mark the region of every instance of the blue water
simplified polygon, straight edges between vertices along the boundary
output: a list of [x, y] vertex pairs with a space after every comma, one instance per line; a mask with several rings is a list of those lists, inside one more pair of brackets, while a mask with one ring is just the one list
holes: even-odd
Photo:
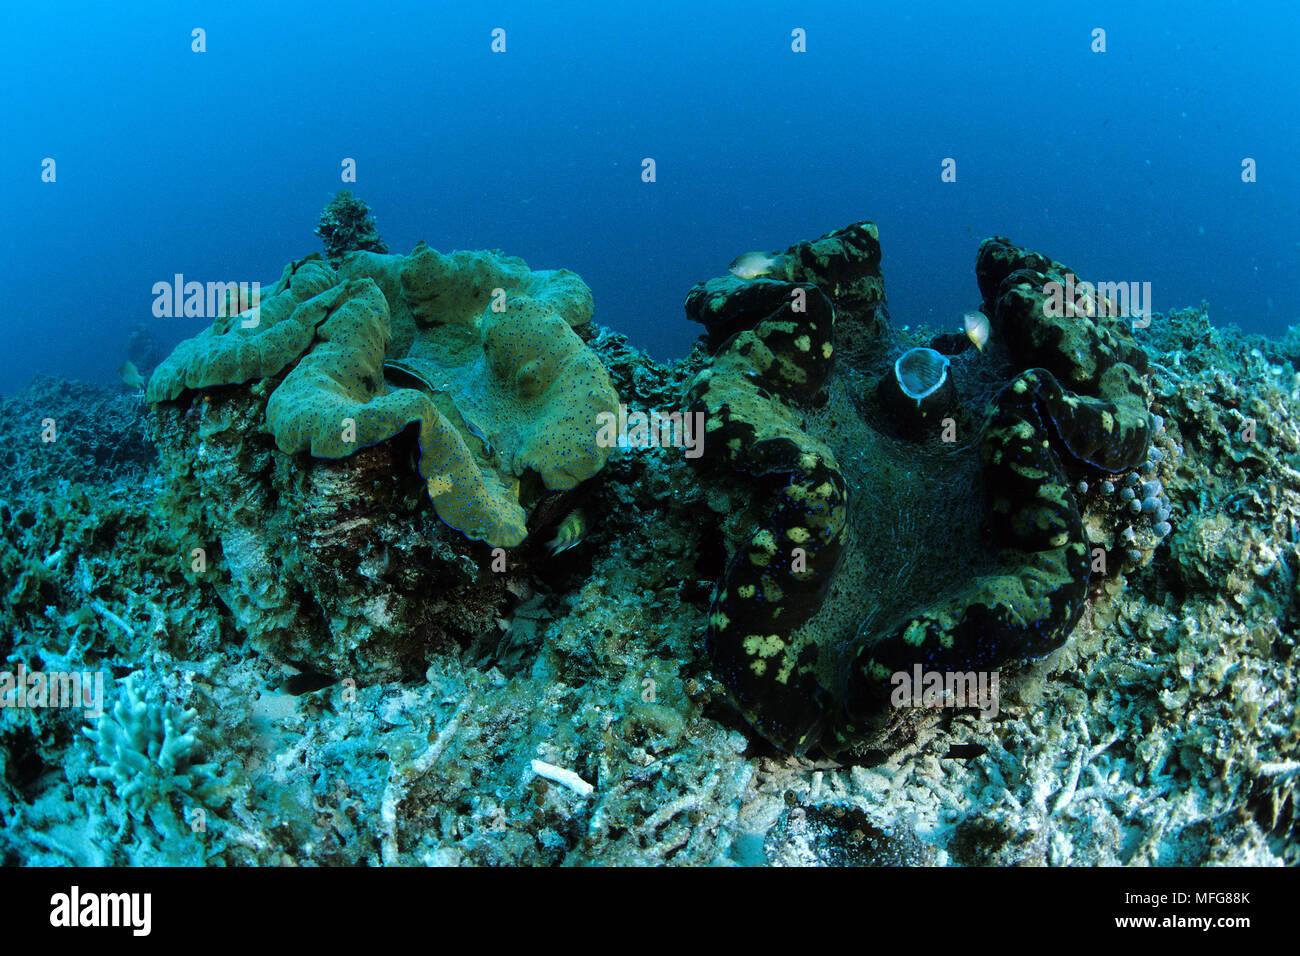
[[[685, 292], [748, 249], [776, 249], [867, 217], [879, 223], [894, 321], [948, 326], [977, 301], [972, 265], [980, 238], [997, 233], [1068, 263], [1090, 279], [1151, 282], [1156, 310], [1210, 301], [1214, 321], [1277, 335], [1300, 317], [1289, 288], [1300, 270], [1300, 82], [1293, 58], [1300, 6], [1286, 2], [1074, 5], [1033, 3], [461, 3], [150, 2], [6, 4], [0, 39], [0, 208], [3, 291], [0, 392], [10, 393], [38, 371], [112, 382], [134, 322], [150, 323], [167, 348], [208, 321], [152, 317], [153, 285], [178, 273], [202, 281], [274, 281], [285, 262], [320, 248], [312, 233], [321, 207], [343, 186], [368, 202], [392, 251], [405, 253], [421, 238], [437, 249], [500, 248], [538, 268], [569, 267], [595, 290], [597, 317], [661, 359], [685, 354], [698, 330], [682, 314]], [[357, 160], [357, 183], [340, 182], [342, 158]], [[1092, 28], [1106, 29], [1107, 53], [1090, 52]], [[207, 53], [191, 52], [191, 28], [205, 28]], [[1258, 182], [1242, 183], [1242, 158], [1257, 160]], [[941, 183], [941, 161], [956, 159], [957, 182]], [[807, 53], [791, 52], [791, 30], [806, 30]], [[506, 52], [490, 51], [494, 27], [506, 29]], [[56, 160], [56, 182], [40, 181], [44, 158]], [[657, 182], [642, 182], [643, 158], [655, 159]]]

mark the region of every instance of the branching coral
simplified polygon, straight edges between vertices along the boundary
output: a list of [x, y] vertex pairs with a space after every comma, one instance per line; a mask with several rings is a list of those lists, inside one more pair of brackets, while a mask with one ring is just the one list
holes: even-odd
[[322, 212], [315, 234], [321, 238], [327, 257], [334, 263], [350, 252], [361, 251], [388, 253], [388, 247], [380, 236], [367, 204], [354, 196], [350, 190], [345, 189], [340, 191]]
[[134, 819], [175, 824], [174, 796], [209, 806], [216, 801], [225, 782], [216, 775], [216, 764], [199, 762], [199, 740], [195, 725], [196, 710], [181, 710], [176, 704], [151, 705], [137, 692], [133, 675], [126, 679], [120, 698], [111, 711], [102, 715], [93, 728], [82, 730], [95, 745], [100, 764], [92, 767], [89, 773], [96, 779], [113, 785], [117, 795]]

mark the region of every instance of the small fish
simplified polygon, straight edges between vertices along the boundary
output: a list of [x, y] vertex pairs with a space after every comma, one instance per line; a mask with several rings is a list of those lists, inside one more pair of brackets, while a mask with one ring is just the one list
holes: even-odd
[[555, 536], [547, 545], [551, 555], [556, 555], [576, 546], [584, 539], [590, 528], [589, 522], [586, 514], [582, 509], [576, 509], [567, 516], [557, 527]]
[[744, 280], [749, 280], [770, 274], [777, 265], [782, 256], [772, 256], [765, 252], [756, 251], [745, 253], [738, 257], [730, 264], [729, 271], [735, 276]]
[[963, 320], [965, 333], [973, 344], [982, 352], [990, 336], [990, 324], [988, 318], [983, 312], [972, 310], [964, 313]]
[[116, 371], [122, 382], [128, 386], [142, 390], [146, 388], [146, 383], [134, 363], [128, 360]]

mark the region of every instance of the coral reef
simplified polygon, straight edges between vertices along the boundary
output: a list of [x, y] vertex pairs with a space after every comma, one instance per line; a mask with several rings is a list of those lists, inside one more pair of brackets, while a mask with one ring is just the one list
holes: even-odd
[[[333, 296], [305, 346], [273, 372], [199, 387], [159, 401], [144, 428], [140, 401], [117, 390], [42, 379], [0, 406], [0, 433], [14, 458], [0, 505], [0, 669], [100, 671], [117, 707], [88, 736], [82, 709], [0, 707], [0, 863], [37, 865], [184, 864], [1298, 865], [1296, 628], [1300, 618], [1300, 374], [1288, 345], [1211, 326], [1206, 309], [1154, 314], [1149, 328], [1131, 331], [1101, 317], [1054, 333], [1033, 323], [1032, 289], [1062, 267], [995, 240], [978, 275], [992, 331], [983, 353], [951, 334], [896, 330], [888, 321], [873, 229], [863, 224], [769, 256], [768, 275], [705, 282], [688, 307], [710, 334], [684, 361], [664, 367], [590, 321], [590, 294], [491, 253], [351, 254], [312, 294], [294, 298], [292, 266], [260, 332], [235, 320], [209, 338], [227, 372], [277, 351], [256, 341], [318, 295]], [[687, 394], [714, 424], [698, 462], [669, 444], [610, 448], [603, 467], [573, 490], [534, 488], [525, 540], [492, 572], [487, 546], [449, 528], [425, 502], [420, 424], [334, 459], [278, 449], [267, 404], [330, 341], [365, 351], [388, 323], [383, 392], [419, 391], [453, 427], [479, 467], [502, 456], [517, 425], [463, 399], [471, 375], [492, 376], [483, 322], [508, 322], [516, 294], [560, 315], [633, 413], [680, 407]], [[936, 608], [983, 583], [1042, 587], [1013, 632], [1036, 660], [1005, 663], [997, 714], [951, 707], [893, 708], [880, 731], [850, 720], [849, 678]], [[718, 608], [749, 624], [762, 616], [738, 591], [775, 593], [779, 639], [805, 639], [818, 668], [791, 672], [816, 706], [773, 695], [776, 679], [743, 684], [719, 645]], [[909, 424], [893, 402], [898, 360], [913, 348], [934, 349], [953, 390], [948, 406]], [[518, 338], [502, 340], [501, 403], [551, 372], [511, 358]], [[783, 736], [785, 715], [835, 758], [791, 755], [754, 735]], [[550, 556], [554, 526], [579, 505], [589, 520], [580, 545]], [[1089, 547], [1084, 587], [1052, 541], [1060, 533]], [[803, 528], [810, 579], [768, 553], [765, 529], [788, 556]], [[996, 452], [1042, 469], [1044, 479], [997, 467]], [[43, 417], [70, 424], [52, 444], [35, 440]], [[1050, 488], [1040, 514], [1025, 510], [1029, 488]], [[1018, 562], [1028, 541], [1040, 576], [1036, 586]], [[841, 508], [816, 495], [822, 467]], [[1043, 433], [1037, 449], [1021, 447], [1025, 429]], [[165, 749], [177, 759], [171, 775], [154, 760]], [[498, 286], [507, 310], [486, 314]], [[1033, 268], [1029, 291], [1011, 275]], [[304, 260], [302, 281], [326, 263]]]
[[148, 408], [137, 395], [37, 374], [22, 392], [0, 400], [0, 431], [10, 437], [0, 449], [0, 498], [43, 496], [64, 484], [100, 480], [100, 476], [132, 473], [141, 478], [153, 465], [157, 456], [147, 439]]
[[387, 253], [388, 248], [378, 231], [367, 204], [353, 195], [349, 189], [339, 191], [322, 213], [314, 233], [321, 238], [327, 258], [335, 263], [349, 253], [359, 251]]

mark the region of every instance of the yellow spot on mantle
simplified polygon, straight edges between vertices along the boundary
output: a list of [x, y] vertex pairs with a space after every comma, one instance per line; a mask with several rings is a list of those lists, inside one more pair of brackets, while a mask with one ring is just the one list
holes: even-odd
[[1044, 479], [1048, 476], [1047, 472], [1032, 466], [1023, 465], [1013, 460], [1009, 465], [1010, 470], [1027, 479], [1034, 480]]
[[785, 648], [785, 643], [779, 635], [773, 634], [769, 635], [749, 635], [744, 638], [743, 645], [745, 651], [748, 655], [763, 658], [769, 658], [778, 655]]
[[919, 620], [913, 620], [908, 625], [904, 632], [903, 636], [904, 642], [911, 646], [918, 646], [922, 644], [926, 636], [926, 628], [924, 623]]

